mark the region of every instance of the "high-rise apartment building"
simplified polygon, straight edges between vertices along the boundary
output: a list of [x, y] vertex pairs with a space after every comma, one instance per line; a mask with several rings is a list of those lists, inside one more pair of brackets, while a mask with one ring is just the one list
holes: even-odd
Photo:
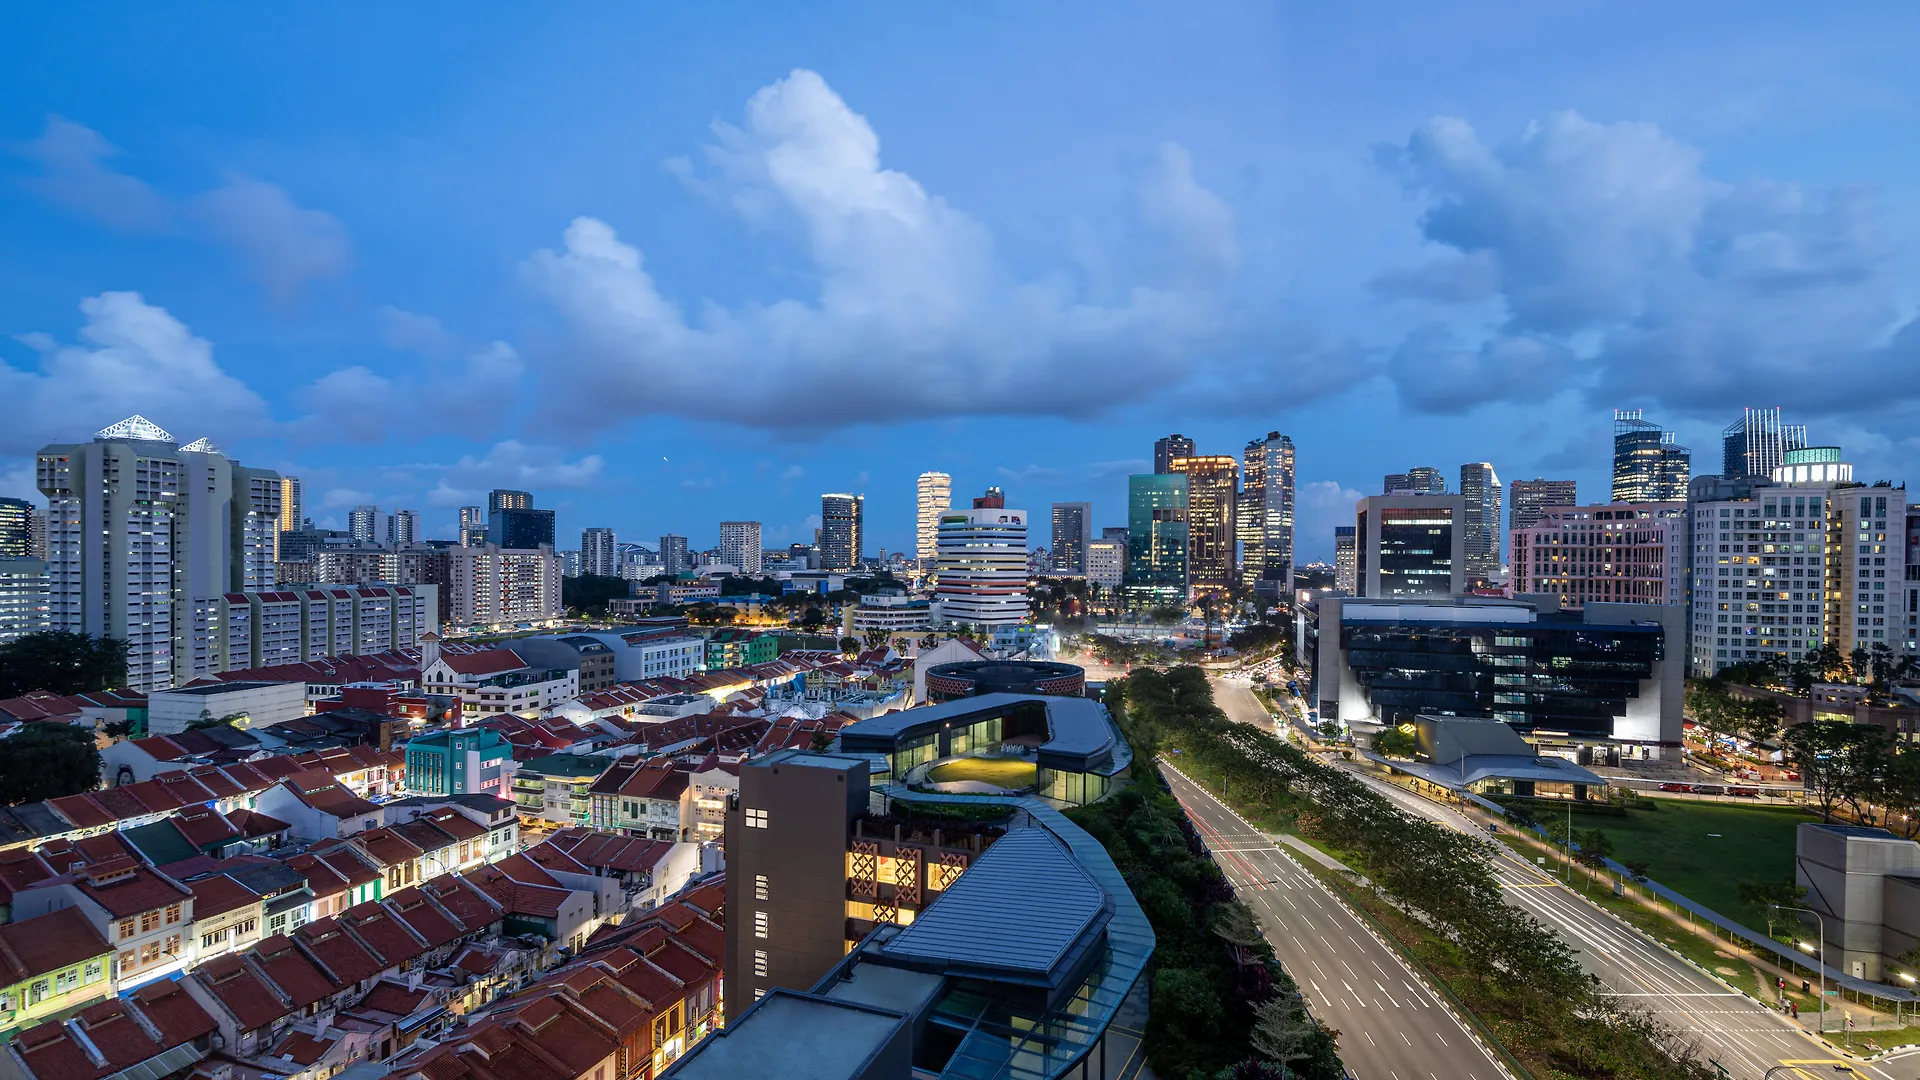
[[1459, 594], [1467, 588], [1465, 565], [1465, 499], [1459, 495], [1400, 495], [1361, 498], [1356, 507], [1356, 595], [1373, 598]]
[[1129, 479], [1127, 570], [1121, 588], [1129, 606], [1144, 607], [1166, 605], [1184, 607], [1191, 598], [1189, 587], [1188, 476], [1180, 473], [1133, 474]]
[[36, 508], [30, 511], [28, 524], [29, 534], [28, 557], [45, 561], [47, 554], [47, 515], [45, 511]]
[[1460, 470], [1460, 493], [1466, 504], [1463, 541], [1466, 561], [1466, 574], [1470, 581], [1488, 583], [1497, 578], [1502, 556], [1502, 485], [1491, 463], [1464, 463]]
[[125, 639], [129, 644], [128, 687], [142, 692], [169, 688], [191, 677], [194, 638], [227, 631], [200, 621], [223, 593], [272, 588], [281, 490], [277, 472], [238, 466], [205, 438], [180, 447], [169, 433], [137, 415], [96, 433], [93, 442], [44, 446], [36, 455], [36, 484], [48, 500], [48, 628]]
[[502, 510], [525, 510], [533, 508], [533, 497], [529, 492], [509, 489], [494, 489], [489, 493], [488, 514]]
[[1404, 474], [1387, 474], [1383, 481], [1383, 494], [1388, 495], [1446, 495], [1445, 475], [1435, 467], [1412, 467]]
[[935, 596], [939, 617], [945, 623], [972, 626], [1018, 625], [1028, 619], [1028, 514], [1023, 510], [1006, 508], [1004, 496], [998, 488], [989, 488], [986, 495], [975, 499], [972, 510], [950, 510], [941, 518], [938, 548], [938, 580]]
[[487, 542], [495, 546], [512, 550], [530, 550], [542, 546], [553, 547], [555, 540], [555, 514], [554, 510], [515, 506], [504, 506], [490, 512], [487, 533]]
[[583, 529], [581, 543], [581, 573], [588, 575], [612, 577], [618, 575], [619, 565], [615, 532], [612, 528], [596, 527]]
[[1614, 442], [1612, 503], [1631, 503], [1687, 501], [1690, 476], [1690, 450], [1676, 443], [1676, 434], [1644, 419], [1641, 410], [1616, 410], [1614, 416]]
[[351, 509], [349, 513], [349, 531], [354, 541], [364, 543], [376, 542], [379, 538], [379, 512], [377, 506], [362, 504]]
[[485, 508], [477, 506], [465, 506], [459, 508], [459, 547], [477, 547], [486, 542], [488, 524]]
[[31, 520], [34, 508], [27, 500], [9, 497], [0, 497], [0, 558], [30, 558], [32, 549]]
[[1238, 551], [1236, 521], [1238, 462], [1229, 455], [1175, 457], [1170, 464], [1170, 472], [1187, 475], [1188, 479], [1189, 586], [1194, 593], [1226, 594], [1238, 582], [1236, 559]]
[[1155, 474], [1167, 474], [1173, 471], [1169, 466], [1174, 458], [1195, 456], [1196, 444], [1191, 438], [1178, 434], [1172, 434], [1155, 441], [1154, 447], [1154, 466]]
[[1786, 451], [1805, 448], [1808, 442], [1805, 425], [1782, 425], [1780, 408], [1758, 409], [1747, 407], [1741, 418], [1722, 430], [1722, 476], [1729, 479], [1748, 478], [1770, 479], [1775, 469], [1782, 465]]
[[1242, 489], [1239, 501], [1238, 531], [1241, 548], [1241, 583], [1245, 588], [1275, 594], [1290, 592], [1294, 559], [1295, 449], [1289, 437], [1276, 431], [1249, 442], [1243, 452]]
[[10, 642], [24, 635], [48, 629], [48, 580], [46, 563], [42, 560], [24, 557], [0, 556], [0, 644]]
[[491, 544], [475, 548], [446, 548], [450, 563], [450, 614], [453, 625], [503, 628], [523, 623], [548, 624], [565, 616], [562, 594], [562, 560], [549, 546], [531, 550], [505, 550]]
[[660, 537], [659, 546], [660, 573], [674, 575], [690, 571], [693, 567], [689, 552], [687, 537], [675, 534], [665, 534]]
[[762, 524], [757, 521], [722, 521], [719, 527], [719, 553], [721, 562], [737, 567], [742, 575], [758, 577], [763, 571]]
[[1355, 593], [1357, 585], [1356, 580], [1357, 557], [1356, 552], [1356, 526], [1336, 526], [1334, 530], [1335, 554], [1334, 558], [1335, 572], [1335, 587], [1338, 591], [1351, 595]]
[[938, 533], [941, 516], [951, 507], [951, 475], [934, 471], [921, 474], [918, 478], [916, 488], [916, 556], [923, 570], [933, 567], [938, 555]]
[[1538, 523], [1544, 510], [1549, 507], [1569, 507], [1577, 504], [1577, 486], [1574, 480], [1551, 480], [1537, 478], [1530, 480], [1514, 480], [1508, 485], [1509, 530], [1514, 531], [1529, 528]]
[[1685, 602], [1687, 504], [1674, 502], [1546, 508], [1534, 526], [1513, 531], [1510, 591], [1514, 594], [1546, 594], [1558, 597], [1562, 607], [1582, 607], [1588, 603], [1681, 604]]
[[[303, 484], [301, 478], [283, 475], [280, 482], [281, 490], [281, 510], [278, 523], [278, 532], [293, 532], [302, 528], [304, 516]], [[279, 554], [276, 548], [276, 559]]]
[[1122, 583], [1125, 576], [1128, 546], [1122, 529], [1123, 538], [1104, 537], [1089, 542], [1086, 576], [1090, 584], [1106, 590], [1117, 589]]
[[419, 525], [419, 515], [415, 510], [396, 510], [388, 519], [387, 542], [396, 546], [416, 543], [421, 539]]
[[851, 570], [858, 566], [864, 551], [864, 495], [835, 493], [822, 495], [822, 521], [818, 544], [822, 570]]
[[1088, 572], [1087, 560], [1089, 547], [1092, 541], [1091, 504], [1084, 502], [1052, 504], [1052, 569], [1056, 575], [1068, 577], [1085, 577]]

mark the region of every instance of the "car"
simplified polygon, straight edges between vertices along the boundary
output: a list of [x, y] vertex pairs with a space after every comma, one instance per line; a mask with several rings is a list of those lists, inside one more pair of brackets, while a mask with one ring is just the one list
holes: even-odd
[[1660, 784], [1660, 790], [1664, 792], [1691, 792], [1692, 785], [1684, 783], [1670, 782]]
[[1733, 796], [1750, 797], [1757, 797], [1761, 794], [1759, 787], [1743, 786], [1729, 787], [1726, 793]]
[[1703, 784], [1697, 784], [1691, 786], [1691, 792], [1695, 794], [1710, 795], [1721, 795], [1726, 794], [1726, 789], [1723, 785]]

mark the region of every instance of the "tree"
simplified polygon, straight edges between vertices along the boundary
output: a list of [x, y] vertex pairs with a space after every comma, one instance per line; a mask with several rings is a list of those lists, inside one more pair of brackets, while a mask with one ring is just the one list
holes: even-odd
[[74, 725], [52, 722], [31, 723], [4, 742], [4, 752], [0, 752], [0, 803], [13, 805], [44, 800], [91, 790], [98, 785], [102, 760], [92, 730]]
[[876, 650], [887, 646], [891, 636], [890, 631], [882, 627], [870, 627], [861, 634], [864, 645], [869, 650]]
[[809, 745], [810, 749], [817, 752], [825, 752], [831, 748], [834, 737], [823, 729], [818, 729], [811, 734]]
[[589, 615], [603, 615], [607, 613], [609, 600], [631, 596], [630, 583], [623, 578], [603, 575], [584, 575], [577, 577], [562, 577], [562, 605]]
[[1254, 1023], [1249, 1035], [1249, 1042], [1253, 1049], [1265, 1057], [1283, 1065], [1313, 1057], [1313, 1042], [1322, 1030], [1308, 1012], [1301, 995], [1294, 993], [1274, 997], [1254, 1007]]
[[1607, 859], [1613, 854], [1613, 846], [1610, 838], [1603, 830], [1593, 829], [1579, 833], [1575, 838], [1581, 849], [1573, 857], [1590, 870], [1598, 871], [1605, 868]]
[[1685, 709], [1697, 725], [1715, 736], [1732, 736], [1739, 733], [1743, 714], [1738, 701], [1729, 692], [1724, 682], [1719, 679], [1696, 679], [1689, 682], [1686, 688], [1684, 701]]
[[0, 647], [0, 699], [18, 697], [37, 690], [66, 695], [103, 691], [124, 685], [127, 677], [127, 641], [66, 631], [40, 631], [24, 635]]
[[1805, 889], [1789, 881], [1775, 881], [1745, 880], [1737, 885], [1737, 895], [1740, 903], [1762, 917], [1766, 921], [1768, 936], [1772, 936], [1775, 915], [1781, 907], [1798, 905], [1804, 897]]
[[843, 655], [850, 657], [855, 656], [859, 651], [861, 642], [856, 638], [851, 636], [844, 636], [839, 639], [838, 646]]
[[1413, 758], [1417, 750], [1417, 738], [1413, 733], [1404, 731], [1397, 727], [1383, 729], [1372, 738], [1372, 748], [1384, 756], [1400, 758]]
[[1881, 728], [1838, 721], [1814, 721], [1793, 726], [1781, 738], [1787, 758], [1800, 773], [1806, 791], [1822, 815], [1823, 822], [1831, 823], [1834, 806], [1844, 801], [1858, 809], [1860, 798], [1871, 795], [1878, 778], [1883, 774], [1892, 748], [1886, 732]]
[[1883, 767], [1876, 799], [1886, 811], [1883, 824], [1910, 840], [1920, 833], [1920, 747], [1904, 745], [1889, 756]]

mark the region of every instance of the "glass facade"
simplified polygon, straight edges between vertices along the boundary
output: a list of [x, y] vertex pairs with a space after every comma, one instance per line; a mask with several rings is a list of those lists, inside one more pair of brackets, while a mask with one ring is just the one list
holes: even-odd
[[1644, 418], [1640, 409], [1615, 411], [1612, 502], [1653, 502], [1686, 500], [1690, 475], [1690, 450], [1676, 443], [1675, 434]]
[[[1417, 713], [1493, 718], [1526, 730], [1542, 729], [1607, 739], [1664, 654], [1663, 634], [1659, 627], [1531, 624], [1355, 624], [1341, 627], [1341, 645], [1354, 678], [1382, 723], [1411, 722]], [[1345, 718], [1362, 718], [1369, 710], [1355, 701]]]
[[1183, 604], [1187, 601], [1189, 544], [1188, 509], [1188, 477], [1180, 473], [1135, 474], [1129, 478], [1128, 563], [1123, 585], [1130, 602], [1145, 604], [1162, 603]]
[[1453, 570], [1451, 554], [1453, 528], [1460, 527], [1447, 507], [1379, 508], [1379, 575], [1381, 596], [1410, 595], [1445, 595], [1450, 592]]

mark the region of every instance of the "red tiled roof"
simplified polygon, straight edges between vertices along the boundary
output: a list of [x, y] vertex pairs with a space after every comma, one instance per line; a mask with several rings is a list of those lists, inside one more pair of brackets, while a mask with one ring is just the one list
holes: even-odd
[[260, 897], [226, 874], [214, 874], [188, 883], [194, 895], [194, 916], [197, 921], [260, 902]]
[[78, 908], [65, 908], [47, 914], [0, 926], [0, 982], [8, 985], [41, 975], [49, 974], [111, 952], [111, 947]]
[[352, 931], [354, 935], [364, 942], [389, 966], [397, 966], [423, 954], [429, 948], [407, 925], [393, 915], [382, 902], [370, 901], [353, 907], [338, 917], [341, 926]]
[[304, 1068], [316, 1064], [338, 1043], [340, 1036], [337, 1032], [330, 1037], [324, 1038], [298, 1031], [290, 1031], [266, 1053], [266, 1057], [283, 1059]]
[[432, 949], [448, 944], [467, 932], [460, 922], [439, 908], [418, 887], [401, 890], [385, 898], [385, 906], [392, 915], [404, 923]]
[[210, 1034], [218, 1027], [214, 1019], [177, 981], [161, 980], [136, 989], [130, 996], [140, 1010], [162, 1034], [162, 1041], [169, 1047], [180, 1045]]
[[73, 884], [115, 918], [123, 918], [177, 903], [191, 897], [191, 891], [149, 867], [117, 859], [98, 863], [72, 876]]
[[424, 849], [400, 835], [391, 828], [384, 827], [364, 831], [353, 836], [349, 841], [361, 849], [379, 866], [383, 867], [406, 864], [419, 858]]
[[290, 824], [259, 811], [243, 808], [239, 808], [227, 815], [227, 819], [238, 831], [241, 836], [252, 839], [286, 831], [291, 828]]
[[628, 837], [621, 834], [577, 827], [571, 827], [560, 830], [525, 854], [538, 861], [537, 853], [544, 848], [555, 848], [586, 866], [627, 872], [651, 869], [670, 853], [674, 845], [669, 842]]
[[434, 899], [441, 907], [460, 921], [465, 932], [473, 933], [501, 919], [503, 912], [499, 904], [481, 890], [466, 881], [460, 875], [451, 875], [423, 883], [419, 888]]
[[[201, 964], [190, 976], [235, 1017], [242, 1032], [261, 1028], [289, 1014], [292, 1010], [283, 1000], [278, 988], [263, 978], [258, 970], [243, 955], [229, 954], [216, 957]], [[284, 937], [273, 940], [285, 941]]]
[[484, 652], [461, 654], [451, 654], [443, 651], [440, 658], [454, 673], [470, 676], [484, 676], [521, 669], [529, 666], [518, 654], [509, 649], [492, 649]]
[[253, 960], [274, 984], [290, 998], [296, 1008], [304, 1008], [329, 996], [337, 989], [334, 983], [297, 948], [291, 939], [284, 935], [275, 935], [261, 941], [252, 951]]
[[90, 794], [83, 793], [46, 800], [47, 806], [78, 828], [92, 828], [108, 824], [116, 819], [114, 812], [92, 798]]
[[410, 988], [404, 984], [382, 979], [355, 1007], [353, 1012], [357, 1014], [376, 1012], [397, 1018], [406, 1016], [412, 1013], [431, 997], [431, 992], [423, 988]]
[[334, 988], [343, 988], [367, 980], [399, 962], [388, 964], [348, 933], [336, 918], [322, 918], [303, 925], [295, 930], [292, 936], [304, 950], [330, 977]]

